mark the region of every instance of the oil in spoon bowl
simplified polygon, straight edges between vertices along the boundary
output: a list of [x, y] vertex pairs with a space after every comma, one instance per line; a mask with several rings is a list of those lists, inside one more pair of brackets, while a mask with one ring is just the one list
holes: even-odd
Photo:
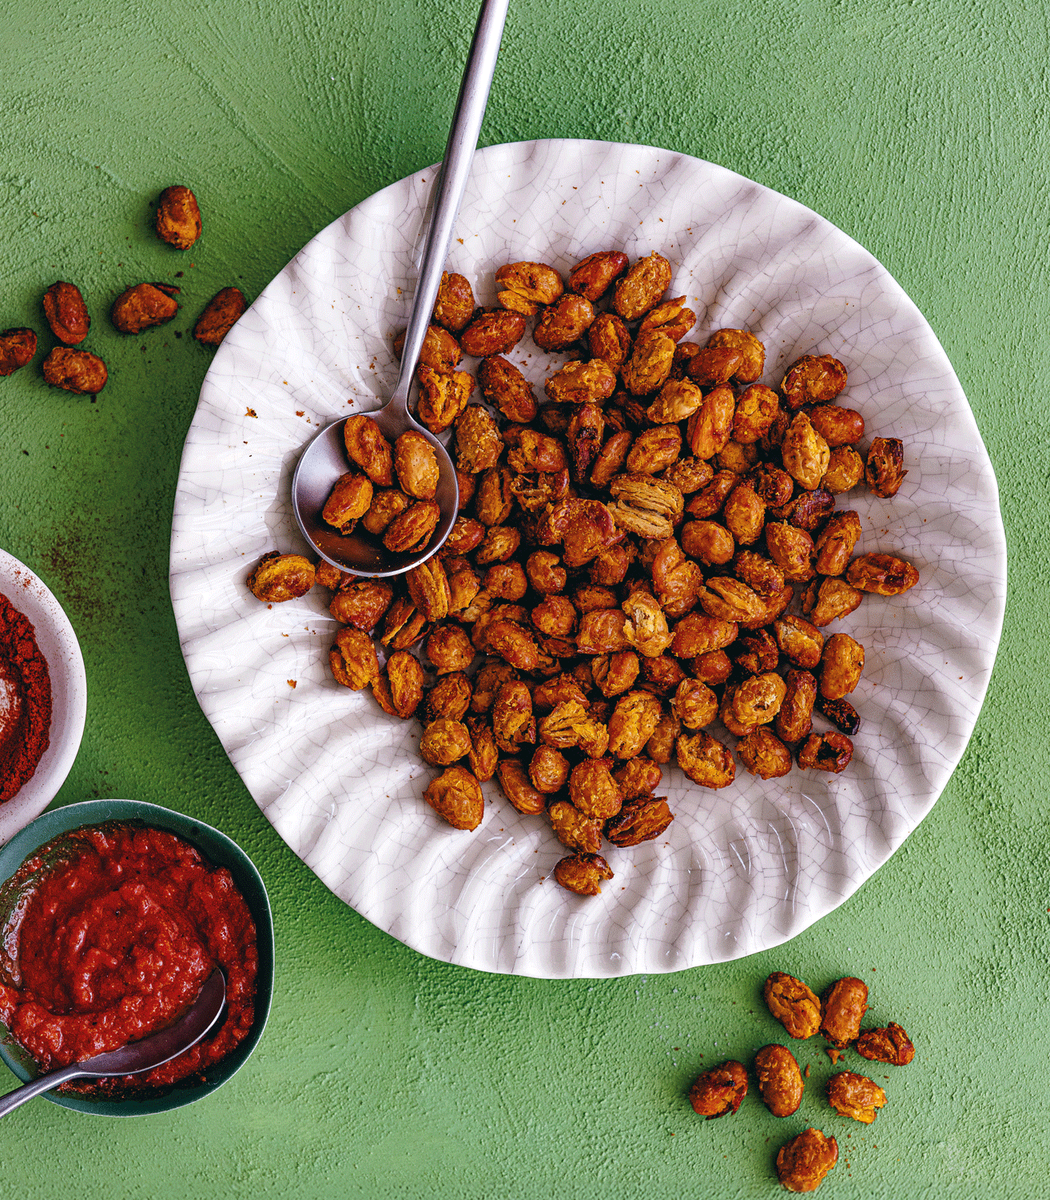
[[423, 548], [398, 554], [354, 531], [345, 536], [322, 520], [321, 512], [335, 482], [349, 468], [342, 441], [346, 417], [326, 427], [308, 444], [298, 463], [292, 481], [293, 511], [302, 534], [323, 559], [349, 574], [372, 578], [401, 575], [436, 554], [452, 529], [458, 510], [458, 488], [453, 463], [441, 441], [415, 421], [408, 410], [408, 395], [430, 321], [486, 106], [510, 0], [482, 0], [479, 14], [436, 187], [405, 336], [398, 381], [389, 402], [377, 412], [368, 413], [391, 444], [404, 432], [415, 429], [429, 441], [436, 455], [439, 476], [435, 498], [441, 512], [437, 526]]

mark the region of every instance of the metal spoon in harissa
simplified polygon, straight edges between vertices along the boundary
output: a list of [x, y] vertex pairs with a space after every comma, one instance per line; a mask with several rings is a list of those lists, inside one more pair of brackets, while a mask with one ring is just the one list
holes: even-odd
[[452, 529], [458, 510], [458, 490], [453, 464], [443, 445], [408, 413], [408, 395], [436, 300], [441, 277], [480, 132], [510, 0], [483, 0], [468, 58], [440, 174], [438, 178], [404, 342], [398, 380], [389, 402], [380, 410], [369, 414], [391, 442], [408, 429], [421, 432], [436, 450], [439, 472], [436, 500], [440, 509], [440, 521], [425, 550], [396, 555], [354, 534], [342, 535], [322, 521], [320, 513], [337, 478], [348, 470], [343, 440], [346, 417], [326, 427], [309, 443], [300, 458], [292, 480], [293, 510], [302, 533], [321, 556], [343, 571], [372, 578], [402, 574], [435, 554]]
[[196, 1044], [217, 1022], [225, 1004], [226, 982], [222, 971], [217, 967], [205, 982], [195, 1002], [185, 1015], [172, 1025], [156, 1033], [111, 1052], [104, 1053], [38, 1077], [0, 1098], [0, 1116], [6, 1115], [27, 1101], [72, 1079], [110, 1077], [141, 1073], [163, 1064]]

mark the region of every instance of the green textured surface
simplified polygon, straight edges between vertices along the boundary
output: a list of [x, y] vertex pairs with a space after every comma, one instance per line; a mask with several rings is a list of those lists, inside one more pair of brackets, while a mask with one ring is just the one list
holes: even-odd
[[[709, 159], [801, 200], [844, 229], [885, 263], [928, 318], [959, 374], [998, 473], [1011, 556], [1011, 589], [1002, 648], [976, 735], [937, 807], [899, 853], [843, 907], [783, 948], [734, 963], [658, 977], [567, 984], [489, 976], [428, 961], [380, 933], [331, 896], [277, 839], [236, 776], [197, 706], [182, 662], [167, 590], [168, 538], [180, 449], [211, 356], [188, 337], [198, 311], [217, 289], [235, 282], [252, 298], [315, 232], [366, 195], [440, 157], [476, 9], [464, 0], [379, 0], [362, 14], [354, 3], [58, 0], [43, 18], [31, 6], [0, 0], [0, 328], [30, 324], [46, 339], [39, 295], [58, 277], [79, 283], [95, 317], [88, 345], [108, 361], [112, 379], [96, 403], [47, 389], [35, 365], [0, 383], [0, 545], [38, 571], [64, 604], [83, 644], [91, 696], [83, 748], [58, 802], [127, 795], [175, 807], [224, 829], [256, 859], [270, 891], [276, 925], [277, 987], [269, 1029], [254, 1057], [216, 1098], [177, 1112], [124, 1123], [86, 1117], [37, 1100], [3, 1121], [4, 1195], [99, 1197], [505, 1197], [770, 1196], [780, 1193], [771, 1170], [777, 1145], [809, 1121], [839, 1136], [844, 1158], [820, 1194], [841, 1197], [1037, 1197], [1047, 1194], [1048, 911], [1046, 611], [1049, 411], [1041, 396], [1050, 347], [1046, 323], [1050, 79], [1047, 10], [992, 0], [714, 0], [654, 0], [628, 7], [515, 0], [481, 141], [571, 136], [657, 144]], [[683, 1096], [698, 1068], [776, 1038], [759, 990], [770, 969], [791, 970], [818, 988], [847, 972], [871, 985], [873, 1017], [902, 1021], [920, 1046], [915, 1064], [889, 1073], [890, 1105], [870, 1129], [829, 1115], [817, 1093], [831, 1065], [814, 1042], [799, 1051], [814, 1070], [800, 1117], [777, 1122], [752, 1101], [732, 1120], [698, 1122]], [[114, 296], [139, 279], [171, 280], [185, 289], [178, 319], [139, 338], [120, 339], [105, 317]], [[205, 211], [206, 235], [187, 255], [160, 245], [148, 228], [151, 200], [173, 181], [193, 186]]]

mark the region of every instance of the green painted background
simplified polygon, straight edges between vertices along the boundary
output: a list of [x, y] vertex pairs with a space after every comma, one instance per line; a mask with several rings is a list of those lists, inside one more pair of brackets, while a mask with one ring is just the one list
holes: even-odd
[[[84, 1117], [38, 1099], [2, 1123], [0, 1195], [26, 1197], [574, 1197], [764, 1197], [778, 1194], [771, 1160], [802, 1120], [775, 1121], [754, 1101], [731, 1120], [698, 1122], [683, 1095], [703, 1064], [750, 1051], [778, 1034], [759, 997], [766, 973], [786, 968], [818, 988], [847, 971], [869, 981], [874, 1018], [901, 1020], [920, 1047], [915, 1064], [889, 1074], [890, 1105], [871, 1129], [829, 1116], [816, 1094], [831, 1065], [815, 1045], [800, 1052], [814, 1072], [800, 1116], [838, 1134], [844, 1159], [820, 1194], [839, 1197], [1044, 1197], [1050, 1148], [1047, 787], [1050, 339], [1047, 329], [1050, 37], [1046, 5], [997, 0], [651, 0], [631, 5], [514, 0], [482, 143], [559, 135], [669, 146], [722, 164], [812, 206], [880, 257], [926, 314], [958, 372], [998, 472], [1011, 555], [1011, 588], [1003, 646], [975, 737], [940, 803], [899, 853], [845, 906], [782, 949], [723, 966], [608, 982], [555, 983], [481, 975], [418, 957], [338, 903], [277, 839], [236, 776], [196, 704], [182, 661], [167, 591], [168, 538], [180, 449], [211, 356], [188, 336], [197, 312], [218, 288], [236, 282], [252, 299], [317, 230], [375, 190], [439, 158], [476, 11], [469, 0], [250, 0], [20, 3], [0, 0], [0, 328], [28, 324], [45, 334], [39, 296], [58, 277], [79, 283], [96, 318], [88, 345], [108, 360], [112, 380], [96, 403], [47, 389], [36, 365], [0, 383], [0, 544], [42, 574], [65, 605], [84, 648], [91, 697], [83, 748], [58, 802], [127, 795], [174, 806], [224, 828], [255, 857], [272, 892], [279, 979], [269, 1031], [249, 1065], [212, 1100], [169, 1115], [122, 1122]], [[122, 288], [141, 279], [169, 280], [184, 288], [179, 318], [141, 338], [120, 339], [104, 315]], [[195, 188], [206, 216], [205, 238], [186, 256], [158, 244], [148, 227], [151, 200], [176, 180]]]

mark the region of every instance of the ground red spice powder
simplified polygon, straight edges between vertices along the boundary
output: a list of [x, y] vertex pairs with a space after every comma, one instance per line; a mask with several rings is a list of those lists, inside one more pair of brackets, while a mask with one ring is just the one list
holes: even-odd
[[32, 776], [49, 745], [52, 710], [51, 681], [47, 663], [37, 645], [33, 624], [4, 595], [0, 594], [0, 802], [11, 800]]

